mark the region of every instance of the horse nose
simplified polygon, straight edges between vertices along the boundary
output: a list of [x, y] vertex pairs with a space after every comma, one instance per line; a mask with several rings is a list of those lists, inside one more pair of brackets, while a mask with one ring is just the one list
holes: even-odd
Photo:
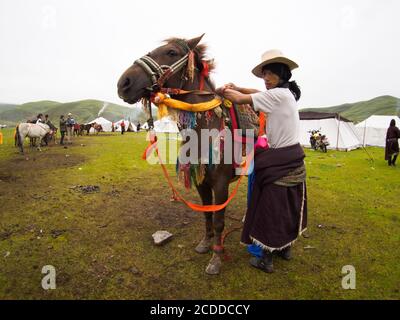
[[132, 85], [133, 81], [128, 77], [125, 77], [120, 80], [118, 84], [118, 89], [119, 89], [121, 93], [126, 93]]

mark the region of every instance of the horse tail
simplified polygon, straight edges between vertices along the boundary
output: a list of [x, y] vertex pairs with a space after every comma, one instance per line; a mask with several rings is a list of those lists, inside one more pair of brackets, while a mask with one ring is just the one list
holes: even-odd
[[17, 124], [16, 128], [15, 137], [15, 146], [18, 146], [18, 148], [21, 144], [21, 139], [19, 129], [19, 125], [21, 124]]

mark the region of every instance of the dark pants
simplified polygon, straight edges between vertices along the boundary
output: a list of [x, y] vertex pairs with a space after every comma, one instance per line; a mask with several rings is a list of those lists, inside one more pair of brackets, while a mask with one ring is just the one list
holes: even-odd
[[60, 131], [61, 135], [61, 137], [60, 144], [63, 145], [64, 144], [64, 140], [65, 134], [67, 132], [63, 131]]
[[125, 127], [121, 127], [121, 134], [124, 134], [125, 130]]
[[393, 156], [389, 156], [388, 165], [391, 166], [391, 165], [395, 166], [395, 165], [397, 158], [398, 155], [395, 155], [392, 157]]

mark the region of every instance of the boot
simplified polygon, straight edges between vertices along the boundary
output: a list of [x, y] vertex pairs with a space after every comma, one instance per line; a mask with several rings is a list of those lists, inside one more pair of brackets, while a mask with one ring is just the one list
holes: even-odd
[[396, 161], [398, 156], [396, 154], [393, 158], [392, 163], [393, 166], [396, 166]]
[[292, 256], [291, 251], [291, 246], [289, 246], [285, 248], [280, 251], [278, 251], [278, 256], [285, 260], [291, 260]]
[[391, 156], [388, 161], [388, 166], [391, 166], [392, 164]]
[[274, 272], [273, 267], [273, 262], [272, 253], [270, 252], [265, 252], [263, 258], [252, 257], [250, 260], [250, 264], [254, 267], [263, 271], [267, 273], [272, 273]]

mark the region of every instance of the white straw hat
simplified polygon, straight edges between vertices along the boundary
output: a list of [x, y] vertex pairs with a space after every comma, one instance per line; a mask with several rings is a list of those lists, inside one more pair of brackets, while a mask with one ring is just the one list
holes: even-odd
[[256, 76], [261, 78], [263, 77], [262, 70], [265, 65], [273, 63], [282, 63], [288, 65], [289, 69], [292, 70], [299, 67], [297, 63], [290, 59], [285, 56], [284, 55], [280, 50], [274, 49], [272, 50], [266, 51], [262, 56], [261, 58], [262, 62], [255, 67], [252, 71], [252, 73]]

